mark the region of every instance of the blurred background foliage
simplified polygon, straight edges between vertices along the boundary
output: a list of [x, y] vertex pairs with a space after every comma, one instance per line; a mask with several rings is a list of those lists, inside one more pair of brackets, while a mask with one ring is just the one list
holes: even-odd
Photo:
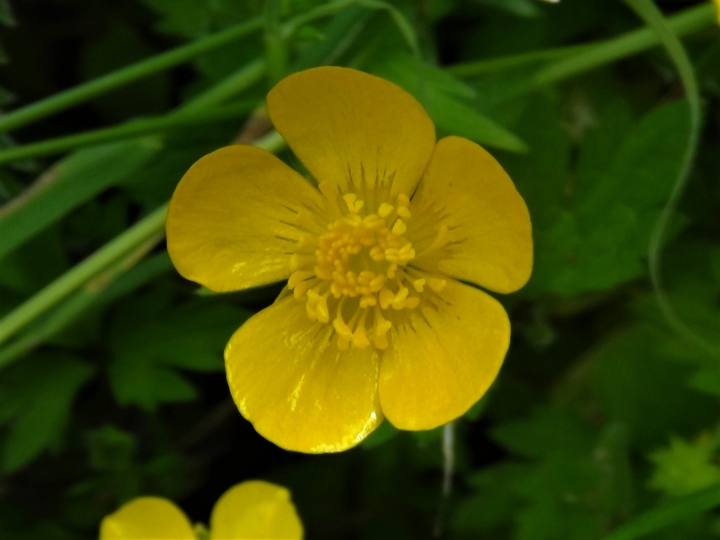
[[[226, 488], [248, 478], [262, 478], [289, 486], [311, 539], [491, 538], [500, 540], [719, 539], [720, 517], [709, 510], [720, 504], [720, 33], [711, 2], [674, 0], [644, 0], [566, 0], [553, 4], [532, 0], [321, 1], [317, 0], [0, 0], [0, 132], [0, 440], [0, 538], [66, 540], [95, 538], [100, 519], [134, 496], [151, 493], [176, 500], [194, 521], [207, 521], [213, 503]], [[455, 425], [453, 481], [451, 493], [443, 499], [443, 432], [399, 433], [386, 423], [357, 449], [338, 455], [308, 456], [284, 452], [260, 437], [235, 409], [226, 387], [221, 352], [229, 336], [246, 318], [273, 301], [277, 287], [215, 297], [175, 274], [163, 246], [164, 206], [185, 170], [199, 157], [232, 141], [257, 142], [300, 167], [264, 119], [261, 106], [271, 84], [292, 71], [325, 64], [350, 66], [383, 76], [409, 90], [425, 105], [441, 134], [459, 134], [485, 145], [507, 169], [530, 208], [534, 227], [536, 267], [528, 287], [502, 300], [511, 314], [514, 336], [504, 369], [490, 393]], [[677, 318], [662, 312], [648, 274], [648, 249], [662, 210], [684, 180], [683, 159], [697, 149], [688, 184], [666, 228], [661, 283]]]

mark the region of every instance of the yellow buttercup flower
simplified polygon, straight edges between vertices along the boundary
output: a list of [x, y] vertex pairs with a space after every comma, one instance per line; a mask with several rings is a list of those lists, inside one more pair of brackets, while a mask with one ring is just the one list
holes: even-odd
[[303, 528], [290, 497], [289, 491], [279, 486], [261, 481], [249, 481], [234, 486], [224, 493], [214, 506], [211, 516], [209, 535], [202, 526], [198, 535], [185, 514], [173, 503], [167, 499], [155, 497], [143, 497], [134, 499], [103, 520], [100, 529], [100, 540], [203, 540], [203, 536], [210, 540], [302, 540]]
[[259, 433], [283, 448], [312, 453], [341, 451], [356, 445], [386, 418], [398, 429], [429, 430], [460, 416], [484, 394], [497, 375], [509, 345], [510, 327], [506, 312], [497, 300], [462, 281], [504, 294], [524, 286], [532, 270], [531, 226], [527, 207], [506, 173], [493, 157], [473, 141], [449, 136], [436, 142], [434, 125], [420, 104], [400, 87], [379, 78], [347, 68], [323, 67], [296, 73], [281, 81], [268, 95], [267, 106], [271, 121], [317, 182], [317, 187], [268, 152], [251, 146], [229, 146], [201, 158], [184, 176], [172, 197], [167, 223], [168, 251], [180, 274], [218, 292], [239, 290], [288, 279], [288, 285], [273, 305], [250, 318], [232, 337], [225, 351], [228, 382], [238, 408]]

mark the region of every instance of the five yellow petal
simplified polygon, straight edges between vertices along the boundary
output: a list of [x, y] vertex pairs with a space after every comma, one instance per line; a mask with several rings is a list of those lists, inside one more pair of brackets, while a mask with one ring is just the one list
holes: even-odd
[[341, 351], [327, 340], [328, 329], [319, 323], [311, 324], [305, 312], [305, 306], [290, 295], [253, 316], [233, 335], [225, 351], [227, 373], [230, 390], [241, 413], [252, 422], [257, 432], [285, 449], [314, 453], [342, 451], [356, 445], [382, 421], [382, 415], [377, 397], [379, 353], [372, 348]]
[[409, 322], [402, 327], [392, 330], [394, 346], [386, 351], [381, 363], [379, 392], [383, 413], [396, 428], [408, 430], [420, 430], [433, 429], [462, 415], [482, 396], [496, 378], [509, 344], [510, 326], [506, 312], [499, 302], [483, 292], [453, 280], [449, 281], [434, 305], [421, 305], [409, 314]]
[[362, 189], [361, 183], [387, 185], [392, 184], [393, 193], [412, 193], [433, 150], [435, 139], [435, 127], [421, 105], [411, 96], [399, 87], [383, 79], [351, 69], [339, 67], [320, 67], [296, 73], [284, 79], [272, 89], [267, 98], [268, 112], [275, 127], [303, 163], [319, 182], [325, 181], [353, 191]]
[[251, 146], [237, 145], [220, 149], [202, 158], [191, 167], [177, 187], [171, 201], [166, 226], [169, 254], [175, 266], [184, 277], [197, 282], [216, 292], [234, 291], [271, 283], [287, 278], [290, 274], [288, 249], [299, 237], [298, 228], [290, 224], [297, 213], [308, 208], [315, 209], [319, 201], [319, 193], [301, 176], [269, 152]]
[[[435, 141], [435, 128], [420, 104], [404, 90], [377, 77], [347, 68], [321, 67], [293, 74], [279, 83], [268, 95], [268, 112], [276, 128], [319, 184], [320, 190], [265, 151], [244, 146], [227, 147], [200, 159], [181, 180], [170, 205], [167, 228], [169, 253], [181, 274], [218, 292], [242, 289], [288, 278], [292, 269], [305, 268], [293, 275], [294, 297], [286, 291], [275, 304], [252, 317], [232, 337], [225, 351], [228, 385], [239, 409], [259, 433], [285, 449], [314, 453], [341, 451], [356, 445], [386, 417], [399, 429], [430, 429], [459, 417], [482, 396], [496, 378], [508, 347], [511, 330], [505, 309], [489, 295], [455, 280], [468, 281], [494, 292], [509, 293], [521, 288], [530, 277], [533, 261], [530, 217], [525, 203], [498, 162], [480, 146], [458, 136]], [[345, 324], [365, 324], [366, 317], [343, 319], [340, 315], [342, 305], [333, 300], [340, 326], [328, 313], [317, 314], [315, 304], [299, 300], [311, 288], [317, 303], [332, 272], [314, 265], [314, 244], [333, 226], [354, 227], [352, 219], [384, 220], [387, 215], [395, 239], [407, 237], [387, 257], [402, 257], [402, 279], [374, 299], [403, 312], [374, 310], [372, 329], [389, 333], [390, 345], [380, 339], [371, 347], [363, 336], [347, 350], [341, 350], [333, 325], [349, 340], [352, 329]], [[387, 272], [387, 261], [382, 251], [356, 269]], [[411, 294], [402, 282], [415, 284]]]
[[421, 217], [431, 216], [433, 208], [441, 208], [448, 226], [448, 249], [440, 251], [440, 257], [433, 252], [427, 257], [420, 257], [414, 262], [417, 266], [473, 283], [499, 293], [511, 293], [525, 285], [532, 271], [533, 253], [530, 216], [527, 207], [507, 174], [496, 160], [480, 146], [464, 138], [452, 136], [439, 140], [412, 202]]

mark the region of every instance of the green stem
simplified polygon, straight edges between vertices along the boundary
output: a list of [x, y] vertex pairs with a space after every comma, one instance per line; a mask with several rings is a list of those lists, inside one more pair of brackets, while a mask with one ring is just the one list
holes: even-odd
[[287, 71], [288, 60], [286, 43], [283, 38], [280, 20], [281, 5], [280, 0], [266, 0], [264, 17], [265, 19], [264, 30], [265, 56], [268, 69], [268, 74], [271, 85], [274, 85], [282, 79]]
[[[172, 269], [172, 265], [166, 252], [161, 253], [129, 269], [138, 257], [145, 254], [148, 248], [144, 245], [94, 278], [79, 291], [65, 301], [39, 324], [34, 326], [0, 351], [0, 370], [32, 351], [69, 326], [90, 309], [96, 309], [139, 287]], [[155, 244], [150, 242], [149, 248]]]
[[676, 499], [663, 505], [648, 511], [622, 525], [608, 535], [602, 540], [633, 540], [663, 529], [675, 523], [720, 506], [720, 487], [716, 486], [695, 494]]
[[97, 252], [67, 272], [17, 308], [0, 321], [0, 344], [4, 343], [11, 336], [55, 305], [96, 275], [113, 263], [132, 251], [152, 236], [162, 230], [167, 210], [167, 204], [157, 209], [151, 214], [107, 244]]
[[109, 91], [160, 71], [170, 68], [241, 38], [250, 33], [262, 29], [263, 21], [260, 17], [190, 43], [98, 78], [9, 113], [0, 118], [0, 132], [12, 130], [91, 99]]
[[[556, 48], [491, 59], [458, 64], [445, 68], [447, 72], [457, 77], [468, 78], [543, 61], [556, 61], [537, 73], [534, 79], [534, 85], [538, 86], [552, 83], [652, 48], [661, 44], [661, 40], [652, 29], [645, 27], [612, 39], [591, 44]], [[713, 25], [715, 20], [714, 6], [708, 4], [704, 4], [687, 10], [668, 19], [667, 23], [677, 36], [684, 36]]]
[[[5, 342], [20, 330], [35, 320], [114, 263], [132, 252], [155, 235], [163, 232], [168, 205], [165, 204], [100, 249], [95, 253], [74, 267], [0, 320], [0, 344]], [[254, 145], [274, 153], [284, 147], [285, 142], [277, 132], [273, 131], [255, 143]]]
[[454, 76], [461, 78], [470, 78], [476, 76], [505, 70], [531, 63], [550, 60], [556, 60], [572, 56], [581, 52], [585, 52], [593, 48], [595, 44], [587, 44], [534, 51], [515, 55], [456, 64], [445, 68], [446, 72]]
[[121, 125], [17, 147], [0, 150], [0, 164], [28, 158], [59, 153], [78, 147], [90, 145], [163, 131], [182, 126], [214, 122], [246, 115], [255, 108], [255, 103], [248, 102], [209, 111], [202, 111], [227, 100], [261, 80], [265, 72], [265, 64], [263, 60], [256, 60], [245, 66], [182, 106], [177, 112], [161, 117], [138, 120]]
[[262, 79], [266, 71], [266, 65], [264, 59], [257, 59], [230, 75], [220, 82], [182, 106], [182, 110], [186, 112], [193, 111], [222, 103], [233, 97], [240, 92], [248, 88]]
[[653, 229], [648, 250], [648, 262], [650, 278], [658, 304], [667, 322], [676, 333], [687, 342], [696, 346], [716, 357], [720, 357], [720, 349], [707, 341], [686, 324], [678, 315], [672, 305], [663, 285], [662, 272], [662, 253], [667, 229], [683, 194], [690, 176], [699, 144], [703, 120], [701, 98], [697, 80], [693, 66], [682, 44], [660, 11], [652, 0], [626, 0], [627, 4], [635, 11], [656, 34], [674, 63], [682, 81], [689, 105], [690, 129], [686, 150], [682, 162], [682, 166], [669, 198], [660, 215]]
[[[622, 36], [599, 43], [594, 45], [585, 52], [581, 52], [567, 59], [556, 62], [538, 72], [533, 79], [533, 86], [542, 86], [563, 80], [598, 67], [655, 47], [661, 43], [661, 37], [651, 28], [645, 27]], [[690, 34], [715, 24], [715, 14], [714, 7], [710, 4], [704, 4], [685, 11], [667, 20], [667, 25], [677, 37]]]
[[130, 138], [169, 130], [180, 127], [210, 123], [246, 116], [256, 105], [254, 101], [240, 104], [218, 108], [202, 113], [190, 113], [180, 112], [165, 116], [132, 121], [121, 125], [80, 134], [67, 136], [31, 144], [0, 150], [0, 164], [7, 163], [24, 159], [61, 153], [78, 147], [89, 146], [111, 141]]

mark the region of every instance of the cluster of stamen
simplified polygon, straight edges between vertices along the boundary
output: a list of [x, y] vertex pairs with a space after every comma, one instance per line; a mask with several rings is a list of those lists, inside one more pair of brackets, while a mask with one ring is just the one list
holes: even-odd
[[295, 222], [307, 231], [300, 240], [290, 262], [292, 274], [288, 286], [299, 300], [305, 297], [307, 315], [311, 320], [323, 323], [332, 323], [338, 347], [343, 351], [351, 347], [365, 348], [371, 345], [384, 350], [388, 345], [388, 332], [392, 326], [395, 312], [415, 309], [420, 303], [425, 286], [438, 293], [446, 284], [442, 278], [427, 276], [407, 265], [416, 257], [416, 252], [406, 234], [411, 216], [409, 198], [401, 193], [391, 204], [384, 202], [369, 210], [354, 192], [340, 196], [330, 185], [321, 184], [320, 188], [328, 203], [327, 214], [336, 218], [323, 227], [301, 212]]

